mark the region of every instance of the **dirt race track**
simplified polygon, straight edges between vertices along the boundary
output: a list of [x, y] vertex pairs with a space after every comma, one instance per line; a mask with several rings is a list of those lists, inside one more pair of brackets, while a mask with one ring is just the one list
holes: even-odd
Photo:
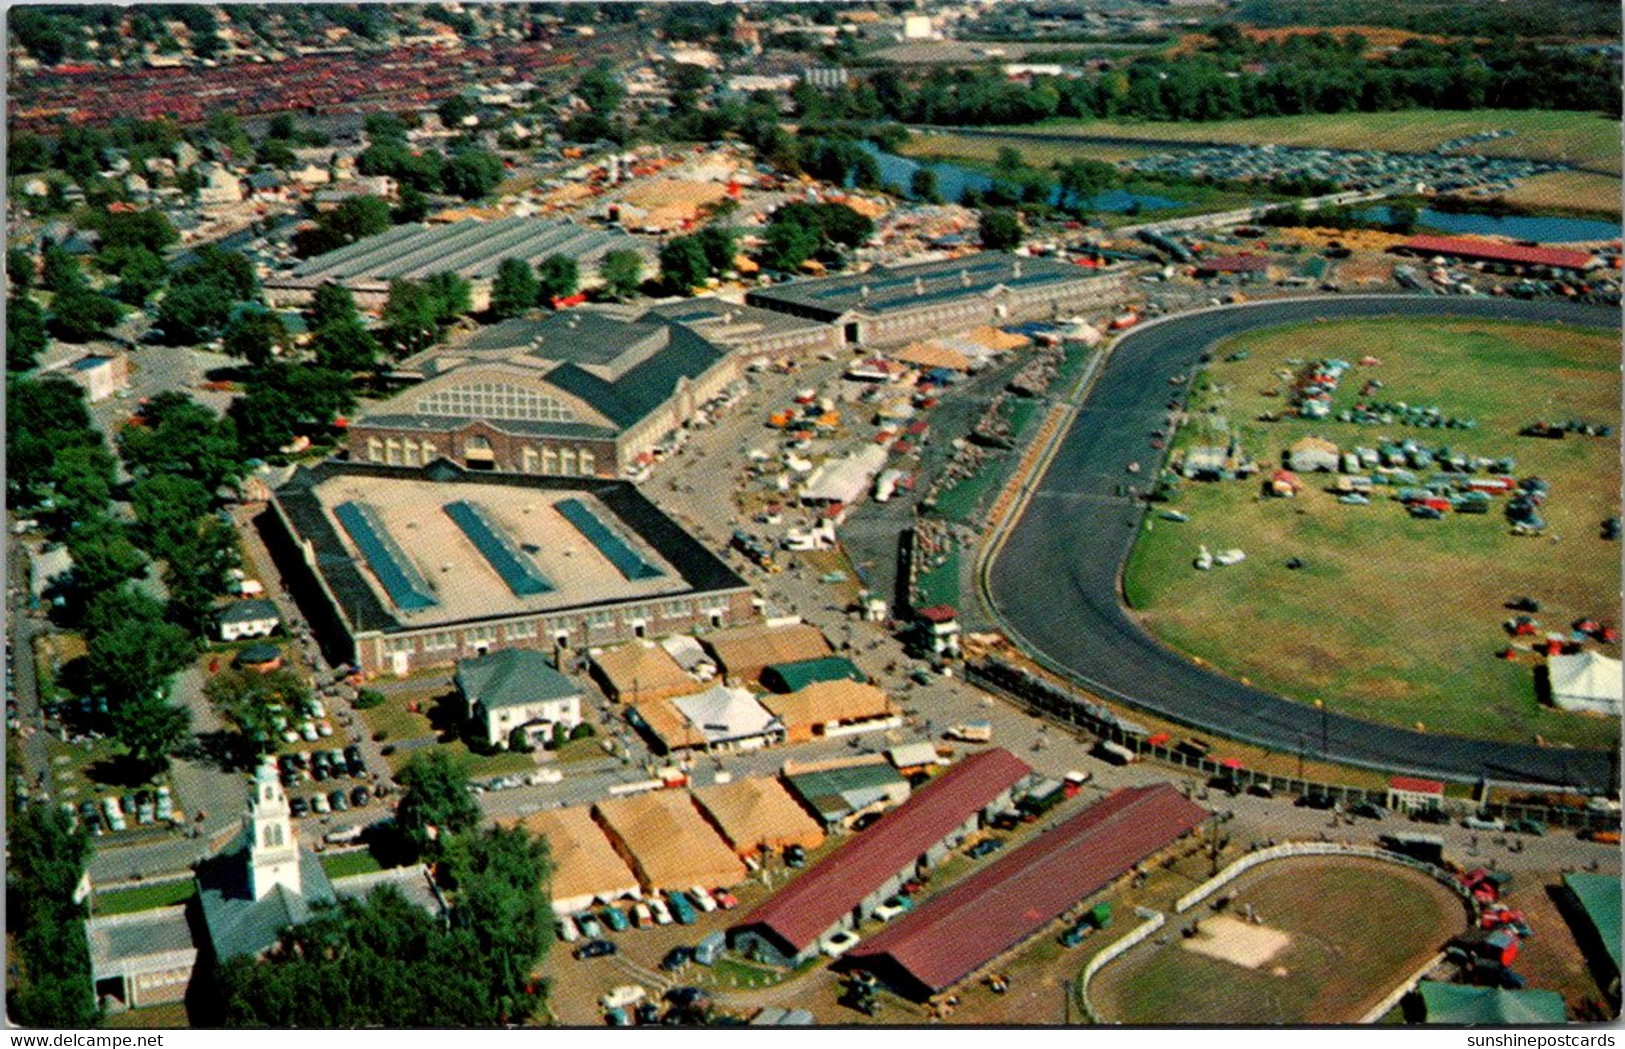
[[[1244, 875], [1227, 889], [1229, 917], [1215, 915], [1209, 902], [1170, 920], [1164, 932], [1102, 970], [1089, 990], [1097, 1011], [1107, 1020], [1133, 1024], [1219, 1024], [1347, 1023], [1358, 1019], [1468, 924], [1464, 905], [1452, 891], [1418, 872], [1372, 860], [1317, 857], [1274, 861]], [[1228, 960], [1215, 941], [1193, 948], [1180, 931], [1195, 920], [1209, 933], [1247, 934], [1248, 942], [1233, 945], [1240, 953]], [[1242, 920], [1248, 904], [1262, 925]], [[1275, 937], [1253, 936], [1259, 932], [1275, 932]]]

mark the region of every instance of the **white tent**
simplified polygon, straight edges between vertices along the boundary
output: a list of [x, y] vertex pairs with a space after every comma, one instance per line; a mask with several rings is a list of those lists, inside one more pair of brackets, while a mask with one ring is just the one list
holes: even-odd
[[1622, 710], [1622, 663], [1593, 651], [1588, 651], [1573, 655], [1561, 655], [1550, 657], [1547, 662], [1553, 703], [1562, 710], [1594, 712], [1619, 717]]
[[800, 495], [803, 503], [832, 503], [851, 504], [859, 499], [886, 462], [887, 454], [885, 447], [870, 445], [844, 459], [825, 461], [808, 479]]
[[747, 749], [772, 742], [783, 735], [783, 724], [758, 701], [748, 689], [732, 688], [719, 684], [702, 693], [675, 698], [669, 701], [694, 728], [703, 735], [708, 745], [733, 744]]

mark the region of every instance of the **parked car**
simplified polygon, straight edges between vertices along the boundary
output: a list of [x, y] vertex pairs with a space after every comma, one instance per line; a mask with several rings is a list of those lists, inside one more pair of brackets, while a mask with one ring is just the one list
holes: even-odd
[[805, 865], [806, 859], [805, 849], [796, 843], [784, 847], [783, 855], [786, 865], [792, 868], [799, 868]]
[[882, 817], [883, 813], [877, 812], [870, 812], [862, 815], [855, 820], [852, 824], [852, 830], [860, 832], [867, 829], [879, 821]]
[[371, 799], [371, 790], [365, 785], [359, 785], [351, 790], [350, 795], [351, 804], [356, 807], [363, 807], [370, 803]]
[[1369, 802], [1361, 802], [1350, 806], [1349, 811], [1351, 815], [1374, 820], [1383, 820], [1383, 809]]
[[719, 887], [713, 890], [712, 894], [719, 908], [723, 910], [731, 910], [738, 906], [737, 898], [725, 889]]
[[624, 912], [614, 906], [606, 906], [598, 913], [604, 925], [613, 931], [624, 931], [630, 927], [630, 923]]
[[974, 859], [979, 859], [991, 854], [1003, 848], [1005, 843], [1002, 838], [990, 837], [982, 840], [971, 846], [967, 851], [967, 855]]
[[1094, 932], [1094, 925], [1085, 919], [1069, 927], [1061, 936], [1059, 941], [1062, 946], [1069, 948], [1075, 947]]
[[1503, 832], [1507, 829], [1504, 820], [1479, 813], [1467, 817], [1462, 824], [1469, 829], [1490, 832]]
[[601, 939], [595, 939], [584, 943], [573, 951], [573, 956], [578, 960], [594, 958], [616, 954], [618, 949], [613, 942]]
[[328, 800], [331, 807], [335, 812], [343, 812], [348, 810], [350, 806], [346, 794], [342, 788], [334, 791], [329, 795]]
[[634, 1017], [638, 1025], [654, 1025], [660, 1023], [660, 1014], [659, 1007], [651, 1001], [644, 1001], [635, 1006]]
[[849, 930], [840, 930], [824, 938], [820, 944], [820, 952], [833, 959], [839, 958], [856, 946], [860, 939], [857, 934]]
[[702, 886], [697, 885], [688, 890], [687, 894], [698, 907], [701, 912], [710, 913], [717, 910], [718, 904], [708, 891]]
[[683, 892], [673, 891], [668, 893], [667, 904], [673, 916], [678, 923], [684, 925], [693, 925], [697, 920], [697, 910]]
[[1544, 836], [1547, 828], [1544, 823], [1537, 820], [1525, 818], [1513, 823], [1511, 829], [1516, 832], [1533, 836]]
[[694, 958], [694, 952], [692, 947], [684, 946], [677, 946], [668, 951], [660, 963], [660, 967], [663, 971], [670, 972], [676, 971], [691, 963]]
[[673, 923], [673, 917], [665, 902], [657, 897], [647, 900], [647, 906], [657, 924], [666, 925]]
[[605, 1011], [605, 1021], [608, 1026], [615, 1027], [627, 1027], [632, 1026], [632, 1022], [627, 1012], [621, 1008], [612, 1008]]
[[576, 942], [581, 938], [574, 923], [566, 918], [559, 918], [555, 920], [556, 931], [559, 939], [567, 944]]
[[873, 913], [873, 917], [883, 922], [889, 921], [893, 918], [913, 910], [915, 905], [912, 900], [905, 896], [899, 894], [891, 897], [881, 903]]
[[575, 916], [575, 921], [583, 936], [592, 939], [600, 938], [603, 931], [597, 920], [589, 913], [583, 913]]
[[310, 810], [310, 805], [306, 798], [302, 796], [297, 796], [290, 799], [289, 805], [291, 815], [295, 818], [301, 818], [307, 815]]
[[315, 814], [324, 815], [331, 813], [332, 809], [331, 805], [327, 796], [321, 793], [311, 794], [310, 801], [311, 809]]

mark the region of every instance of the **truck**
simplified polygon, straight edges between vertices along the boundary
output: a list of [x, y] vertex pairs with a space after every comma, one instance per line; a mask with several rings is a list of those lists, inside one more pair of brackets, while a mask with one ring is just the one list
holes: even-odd
[[1443, 837], [1437, 834], [1415, 833], [1394, 833], [1382, 835], [1379, 839], [1379, 846], [1388, 851], [1397, 853], [1425, 863], [1442, 866], [1445, 843]]
[[1064, 782], [1046, 778], [1034, 785], [1018, 804], [1024, 822], [1033, 822], [1037, 820], [1068, 797]]
[[888, 469], [880, 474], [876, 481], [874, 493], [874, 500], [878, 503], [884, 503], [890, 500], [895, 494], [899, 483], [905, 475], [903, 471], [895, 469]]
[[947, 737], [967, 742], [987, 743], [993, 739], [993, 727], [991, 722], [986, 720], [969, 720], [952, 725], [947, 731]]

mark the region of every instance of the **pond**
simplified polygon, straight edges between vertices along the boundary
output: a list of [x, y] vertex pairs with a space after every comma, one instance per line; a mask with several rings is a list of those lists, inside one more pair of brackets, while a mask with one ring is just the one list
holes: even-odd
[[[957, 202], [967, 188], [983, 192], [992, 187], [995, 180], [989, 176], [946, 161], [920, 161], [883, 151], [866, 141], [863, 147], [876, 157], [883, 183], [895, 184], [908, 191], [914, 172], [923, 167], [935, 172], [939, 194], [944, 201]], [[1134, 193], [1119, 189], [1103, 191], [1091, 199], [1086, 210], [1099, 212], [1126, 213], [1137, 204], [1141, 212], [1180, 207], [1182, 202], [1156, 195]], [[1057, 186], [1052, 192], [1051, 201], [1055, 202], [1060, 193]]]
[[[1418, 224], [1451, 234], [1496, 235], [1542, 243], [1613, 240], [1621, 237], [1621, 224], [1602, 220], [1560, 217], [1522, 216], [1495, 216], [1486, 214], [1443, 212], [1432, 209], [1421, 209], [1418, 214]], [[1360, 212], [1360, 217], [1386, 222], [1389, 218], [1389, 208], [1375, 207]]]

